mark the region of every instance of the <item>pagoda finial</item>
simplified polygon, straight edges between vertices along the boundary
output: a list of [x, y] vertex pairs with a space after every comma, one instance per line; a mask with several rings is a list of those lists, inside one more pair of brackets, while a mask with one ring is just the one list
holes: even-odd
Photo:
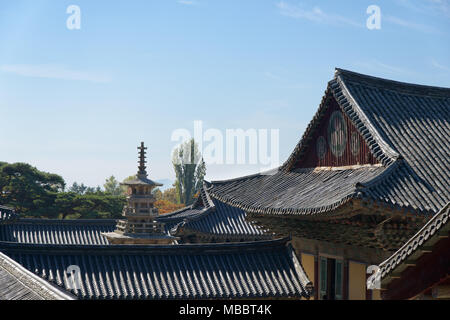
[[144, 142], [141, 142], [141, 146], [139, 148], [138, 146], [139, 154], [139, 166], [138, 177], [146, 178], [147, 177], [146, 166], [146, 153], [147, 147], [144, 146]]

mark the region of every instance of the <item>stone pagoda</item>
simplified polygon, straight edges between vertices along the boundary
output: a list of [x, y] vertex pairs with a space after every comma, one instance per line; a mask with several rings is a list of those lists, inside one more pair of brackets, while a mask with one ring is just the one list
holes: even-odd
[[139, 153], [139, 168], [136, 179], [121, 184], [127, 186], [127, 203], [124, 207], [123, 212], [124, 219], [117, 221], [116, 231], [103, 234], [111, 244], [173, 244], [178, 238], [171, 236], [164, 231], [164, 224], [158, 222], [154, 219], [159, 215], [158, 209], [153, 206], [156, 200], [152, 192], [154, 188], [162, 185], [147, 178], [146, 163], [146, 153], [147, 147], [144, 146], [144, 142], [142, 142], [140, 147], [138, 147]]

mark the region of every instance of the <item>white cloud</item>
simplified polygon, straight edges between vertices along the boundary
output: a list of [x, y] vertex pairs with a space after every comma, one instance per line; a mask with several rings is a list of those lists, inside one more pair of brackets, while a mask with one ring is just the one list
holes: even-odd
[[443, 15], [450, 18], [450, 0], [415, 0], [417, 1], [411, 0], [396, 0], [397, 3], [407, 9], [423, 14], [434, 14]]
[[431, 65], [436, 68], [442, 70], [449, 72], [450, 72], [450, 67], [448, 67], [439, 63], [434, 59], [431, 60]]
[[192, 5], [197, 5], [198, 3], [197, 1], [189, 0], [179, 0], [176, 2], [183, 5], [194, 6]]
[[0, 65], [0, 71], [26, 77], [44, 78], [53, 79], [72, 80], [81, 81], [85, 81], [97, 83], [102, 83], [111, 82], [111, 79], [107, 76], [72, 70], [68, 69], [66, 66], [57, 64], [34, 65], [26, 64], [18, 64], [14, 65]]
[[428, 0], [433, 8], [435, 10], [448, 17], [450, 17], [450, 0]]
[[264, 73], [265, 77], [266, 77], [273, 80], [283, 80], [282, 77], [281, 77], [278, 75], [271, 72], [266, 72]]
[[304, 8], [303, 4], [294, 5], [281, 1], [276, 4], [281, 14], [292, 18], [299, 19], [305, 19], [316, 23], [338, 25], [348, 25], [356, 27], [364, 27], [364, 25], [360, 23], [354, 21], [343, 16], [335, 14], [330, 14], [326, 13], [321, 9], [317, 6], [309, 9]]
[[431, 26], [426, 25], [412, 22], [410, 21], [404, 20], [400, 18], [388, 15], [387, 15], [383, 18], [387, 21], [393, 24], [411, 29], [422, 32], [429, 33], [438, 33], [439, 31], [435, 28]]
[[398, 75], [411, 75], [410, 71], [397, 66], [388, 65], [388, 64], [381, 62], [377, 60], [369, 60], [371, 61], [360, 62], [357, 62], [353, 64], [358, 68], [361, 68], [370, 72], [374, 72], [383, 74]]

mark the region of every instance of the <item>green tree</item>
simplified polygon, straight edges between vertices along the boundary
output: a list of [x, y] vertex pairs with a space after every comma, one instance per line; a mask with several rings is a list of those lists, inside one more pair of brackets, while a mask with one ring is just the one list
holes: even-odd
[[88, 189], [88, 187], [83, 184], [84, 183], [79, 184], [76, 182], [75, 181], [69, 189], [68, 188], [68, 192], [69, 192], [82, 195], [85, 194]]
[[152, 192], [154, 196], [157, 201], [160, 200], [164, 199], [163, 198], [163, 194], [159, 188], [157, 188], [152, 191]]
[[58, 193], [53, 208], [47, 211], [52, 214], [49, 217], [48, 213], [45, 217], [67, 219], [86, 219], [119, 218], [121, 217], [122, 210], [126, 201], [124, 196], [115, 196], [104, 194], [96, 194], [94, 193], [82, 195], [70, 192], [65, 193]]
[[28, 164], [22, 163], [9, 164], [7, 163], [0, 163], [0, 204], [8, 205], [14, 207], [17, 212], [24, 214], [32, 213], [37, 215], [42, 213], [48, 208], [52, 206], [56, 198], [58, 192], [62, 192], [65, 187], [65, 183], [62, 177], [58, 175], [40, 171]]
[[114, 176], [109, 177], [111, 178], [106, 179], [106, 181], [104, 185], [105, 193], [117, 196], [122, 194], [122, 189], [119, 182], [118, 182]]
[[84, 184], [84, 183], [79, 184], [76, 182], [74, 182], [70, 188], [69, 187], [68, 192], [74, 193], [79, 195], [94, 194], [102, 194], [103, 192], [100, 187], [101, 186], [93, 187], [89, 187], [85, 185]]
[[191, 140], [187, 141], [174, 150], [172, 161], [176, 175], [175, 188], [176, 190], [178, 203], [189, 205], [193, 203], [195, 193], [201, 188], [206, 172], [206, 167], [200, 152], [198, 150], [198, 146], [192, 138]]
[[178, 198], [177, 191], [175, 187], [169, 189], [167, 189], [163, 192], [163, 196], [162, 200], [165, 200], [171, 202], [175, 204], [179, 204]]

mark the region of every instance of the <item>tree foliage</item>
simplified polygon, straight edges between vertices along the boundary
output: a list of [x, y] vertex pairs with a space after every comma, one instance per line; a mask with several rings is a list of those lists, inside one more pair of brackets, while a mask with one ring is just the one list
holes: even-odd
[[158, 188], [156, 188], [152, 193], [156, 200], [162, 200], [163, 198], [163, 192]]
[[65, 193], [65, 183], [62, 177], [58, 175], [40, 171], [28, 164], [22, 163], [9, 164], [4, 162], [0, 162], [0, 204], [10, 206], [23, 216], [30, 217], [61, 219], [71, 218], [75, 219], [82, 218], [117, 218], [121, 216], [122, 209], [125, 203], [125, 197], [121, 195], [115, 195], [104, 192], [99, 187], [95, 188], [85, 186], [83, 183], [79, 184], [75, 182]]
[[105, 193], [116, 196], [123, 194], [123, 191], [119, 183], [114, 176], [112, 176], [107, 179], [106, 180], [104, 186]]
[[115, 196], [107, 194], [88, 194], [82, 195], [69, 192], [67, 193], [59, 193], [55, 202], [54, 209], [50, 211], [53, 213], [52, 218], [57, 218], [64, 219], [68, 218], [75, 219], [115, 218], [120, 218], [122, 213], [123, 206], [125, 205], [125, 197], [121, 196]]
[[[65, 192], [65, 180], [59, 175], [40, 171], [31, 165], [23, 163], [11, 164], [0, 161], [0, 205], [11, 206], [24, 217], [30, 217], [56, 219], [87, 219], [110, 218], [116, 219], [121, 217], [123, 208], [126, 203], [126, 188], [120, 185], [113, 175], [105, 180], [104, 191], [99, 187], [89, 187], [81, 183], [74, 182]], [[157, 200], [155, 206], [159, 209], [161, 214], [171, 212], [179, 209], [185, 205], [177, 202], [176, 187], [163, 191], [156, 189], [154, 193]], [[125, 181], [133, 180], [137, 176], [129, 176]]]
[[193, 138], [192, 140], [187, 141], [174, 150], [173, 154], [172, 161], [176, 175], [175, 187], [176, 189], [178, 203], [189, 205], [194, 201], [194, 196], [201, 187], [206, 173], [206, 166], [195, 142]]
[[62, 177], [58, 175], [40, 171], [28, 164], [22, 163], [9, 164], [7, 163], [0, 163], [0, 203], [14, 207], [17, 212], [26, 214], [32, 212], [39, 213], [45, 208], [47, 208], [53, 204], [56, 198], [58, 192], [63, 192], [65, 183]]
[[90, 194], [99, 194], [103, 192], [99, 186], [95, 187], [97, 188], [85, 186], [84, 183], [79, 184], [76, 182], [74, 182], [70, 188], [69, 187], [68, 192], [70, 192], [81, 195]]
[[163, 214], [173, 212], [180, 209], [184, 207], [184, 205], [182, 204], [177, 204], [170, 201], [161, 199], [162, 200], [157, 200], [155, 203], [155, 207], [158, 208], [159, 214]]

